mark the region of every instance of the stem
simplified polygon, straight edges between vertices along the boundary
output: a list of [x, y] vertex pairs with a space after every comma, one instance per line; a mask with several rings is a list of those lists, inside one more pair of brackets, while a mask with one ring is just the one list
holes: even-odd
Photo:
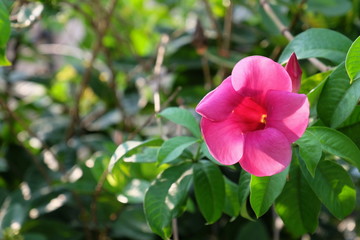
[[[158, 48], [155, 66], [153, 71], [155, 83], [155, 88], [153, 97], [154, 99], [154, 110], [155, 114], [159, 113], [161, 109], [160, 93], [161, 75], [161, 69], [165, 55], [166, 48], [166, 44], [167, 44], [169, 40], [169, 36], [165, 34], [161, 36], [161, 39], [160, 44]], [[160, 134], [161, 136], [163, 135], [161, 119], [157, 118], [156, 120], [158, 125]]]
[[211, 21], [213, 27], [217, 34], [217, 40], [218, 46], [220, 46], [221, 48], [222, 42], [222, 35], [220, 29], [218, 25], [215, 17], [212, 11], [210, 4], [208, 0], [203, 0], [204, 6], [205, 4], [205, 9]]
[[[152, 122], [153, 118], [155, 117], [155, 113], [151, 115], [150, 115], [146, 121], [139, 127], [135, 129], [132, 133], [129, 134], [128, 140], [130, 140], [134, 138], [139, 132]], [[170, 102], [174, 100], [177, 95], [178, 95], [182, 88], [179, 86], [170, 96], [167, 100], [163, 103], [161, 108], [160, 111], [167, 107], [170, 103]]]
[[118, 0], [113, 0], [110, 5], [108, 12], [105, 19], [99, 23], [98, 28], [95, 28], [98, 37], [93, 47], [92, 51], [92, 55], [90, 60], [87, 64], [82, 80], [80, 84], [80, 87], [76, 94], [74, 107], [71, 110], [71, 121], [67, 131], [66, 140], [69, 140], [74, 134], [76, 127], [80, 121], [80, 115], [79, 111], [80, 105], [80, 101], [87, 86], [90, 80], [91, 76], [92, 69], [95, 62], [96, 58], [102, 47], [102, 40], [108, 30], [110, 26], [111, 18], [113, 14], [117, 4]]
[[196, 153], [194, 158], [194, 162], [198, 162], [200, 157], [201, 147], [201, 143], [203, 142], [200, 142]]
[[177, 220], [175, 217], [173, 220], [172, 218], [172, 222], [173, 236], [173, 240], [179, 240], [179, 236], [178, 229]]
[[275, 206], [272, 206], [271, 211], [272, 211], [273, 223], [273, 240], [279, 240], [280, 238], [280, 232], [283, 226], [283, 223], [279, 217], [276, 213], [274, 207]]
[[[267, 0], [261, 0], [260, 3], [266, 13], [271, 19], [282, 34], [284, 36], [290, 41], [294, 39], [293, 35], [291, 34], [289, 30], [280, 20], [276, 15], [275, 13], [269, 4]], [[322, 72], [325, 72], [329, 70], [329, 67], [328, 67], [322, 63], [322, 62], [315, 58], [309, 58], [308, 60], [317, 68]]]
[[204, 85], [205, 90], [209, 90], [211, 89], [213, 85], [211, 77], [210, 69], [209, 67], [208, 58], [206, 54], [204, 54], [201, 59], [202, 66], [203, 72], [205, 79], [205, 87]]
[[232, 1], [229, 1], [229, 5], [227, 6], [225, 19], [224, 22], [223, 40], [221, 52], [222, 56], [227, 57], [229, 57], [230, 54], [229, 53], [231, 38], [232, 26], [233, 5]]

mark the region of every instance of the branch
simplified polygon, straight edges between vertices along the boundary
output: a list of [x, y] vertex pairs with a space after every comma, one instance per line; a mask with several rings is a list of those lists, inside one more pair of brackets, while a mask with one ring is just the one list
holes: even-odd
[[[51, 154], [53, 158], [57, 163], [61, 172], [64, 169], [60, 161], [57, 160], [56, 156], [48, 145], [30, 129], [27, 125], [23, 120], [23, 118], [19, 117], [16, 113], [12, 111], [6, 103], [0, 97], [0, 104], [3, 109], [8, 113], [9, 117], [10, 117], [22, 127], [29, 135], [30, 136], [34, 138], [38, 141], [40, 142], [41, 146]], [[46, 171], [40, 163], [35, 157], [33, 161], [35, 165], [47, 181], [49, 183], [51, 183], [51, 180]]]
[[[149, 125], [155, 116], [157, 114], [153, 113], [148, 118], [141, 126], [137, 128], [130, 134], [129, 135], [128, 140], [129, 140], [133, 139], [136, 135], [148, 125]], [[175, 98], [179, 93], [182, 89], [181, 87], [178, 87], [170, 96], [162, 105], [160, 112], [170, 104], [170, 102], [174, 100]]]
[[75, 129], [78, 124], [80, 120], [79, 111], [80, 101], [85, 90], [90, 80], [92, 68], [97, 56], [101, 49], [102, 45], [102, 40], [106, 33], [110, 25], [111, 19], [117, 4], [118, 0], [113, 0], [110, 5], [109, 10], [107, 14], [105, 19], [98, 25], [97, 32], [97, 38], [96, 42], [93, 47], [92, 51], [92, 55], [84, 74], [78, 92], [76, 93], [74, 106], [71, 110], [71, 119], [69, 127], [68, 127], [66, 139], [68, 140], [74, 135]]
[[221, 31], [219, 27], [215, 17], [212, 11], [210, 4], [208, 0], [203, 0], [204, 6], [205, 4], [205, 9], [211, 21], [213, 27], [217, 34], [217, 38], [218, 46], [221, 46], [222, 44], [222, 36]]
[[[275, 13], [269, 4], [267, 0], [261, 0], [260, 3], [260, 4], [266, 13], [271, 19], [282, 34], [284, 36], [290, 41], [294, 39], [293, 35], [291, 34], [289, 30], [280, 20], [276, 15]], [[322, 62], [315, 58], [309, 58], [308, 60], [317, 68], [322, 72], [328, 71], [329, 69], [329, 67], [328, 67], [322, 63]]]

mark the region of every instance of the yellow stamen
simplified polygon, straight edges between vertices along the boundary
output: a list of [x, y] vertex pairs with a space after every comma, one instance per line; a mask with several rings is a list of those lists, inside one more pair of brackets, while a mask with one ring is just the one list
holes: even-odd
[[261, 123], [266, 124], [266, 122], [267, 114], [262, 114], [260, 121]]

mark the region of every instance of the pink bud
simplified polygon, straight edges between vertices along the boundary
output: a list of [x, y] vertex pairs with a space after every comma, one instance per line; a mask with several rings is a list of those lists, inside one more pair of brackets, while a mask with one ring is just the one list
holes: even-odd
[[296, 93], [299, 91], [301, 83], [301, 79], [302, 71], [298, 61], [295, 53], [292, 53], [285, 67], [285, 68], [289, 75], [292, 81], [292, 92]]

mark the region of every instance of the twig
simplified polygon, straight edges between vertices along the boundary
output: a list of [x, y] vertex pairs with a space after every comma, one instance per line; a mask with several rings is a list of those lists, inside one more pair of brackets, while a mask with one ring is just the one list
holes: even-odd
[[217, 42], [219, 47], [221, 47], [222, 43], [222, 36], [221, 31], [219, 27], [215, 17], [212, 11], [210, 4], [208, 0], [203, 0], [204, 6], [205, 4], [205, 9], [211, 21], [213, 27], [217, 34]]
[[[155, 116], [157, 114], [153, 113], [147, 119], [140, 127], [136, 128], [133, 132], [129, 134], [128, 140], [130, 140], [134, 138], [138, 133], [148, 125], [149, 125]], [[170, 102], [174, 100], [175, 98], [179, 93], [182, 89], [180, 86], [176, 88], [176, 89], [170, 96], [162, 105], [160, 112], [170, 104]]]
[[227, 6], [225, 18], [224, 23], [223, 38], [223, 42], [221, 48], [221, 55], [224, 57], [229, 57], [229, 52], [231, 39], [232, 25], [233, 6], [233, 5], [232, 1], [229, 1], [229, 5]]
[[62, 1], [62, 2], [70, 6], [78, 12], [82, 14], [92, 27], [94, 29], [96, 29], [97, 28], [96, 23], [94, 20], [93, 16], [89, 15], [87, 12], [83, 11], [83, 10], [79, 5], [72, 2], [67, 1], [63, 0]]
[[[223, 40], [222, 44], [220, 48], [220, 55], [223, 57], [228, 58], [230, 55], [229, 51], [230, 47], [231, 37], [232, 24], [232, 20], [233, 6], [232, 1], [229, 1], [229, 5], [227, 6], [225, 19], [224, 21]], [[226, 74], [226, 67], [222, 66], [221, 66], [217, 74], [221, 78], [219, 79], [224, 79]]]
[[[57, 158], [56, 156], [50, 147], [28, 127], [21, 117], [20, 117], [8, 107], [8, 106], [0, 97], [0, 104], [5, 111], [7, 112], [9, 116], [19, 124], [29, 135], [39, 141], [42, 147], [49, 152], [57, 163], [61, 171], [64, 171], [64, 168], [61, 163]], [[44, 172], [44, 170], [41, 170], [41, 172]], [[35, 163], [36, 165], [38, 164], [36, 163]]]
[[112, 92], [112, 94], [115, 100], [115, 105], [121, 114], [123, 118], [123, 124], [124, 122], [123, 128], [125, 131], [129, 131], [132, 127], [132, 122], [129, 118], [126, 112], [121, 98], [118, 94], [117, 89], [116, 74], [116, 72], [113, 65], [113, 59], [111, 58], [111, 54], [109, 51], [105, 51], [106, 58], [108, 67], [109, 67], [111, 74], [110, 79], [109, 86]]
[[75, 129], [78, 124], [80, 120], [79, 111], [80, 101], [85, 90], [90, 80], [91, 76], [92, 68], [98, 54], [101, 49], [102, 45], [102, 40], [108, 29], [110, 25], [111, 19], [117, 4], [118, 0], [113, 0], [110, 4], [109, 10], [106, 16], [106, 19], [103, 20], [102, 24], [99, 24], [99, 28], [94, 30], [97, 30], [97, 39], [92, 50], [92, 56], [86, 68], [81, 82], [80, 87], [75, 97], [75, 101], [74, 106], [71, 110], [71, 121], [67, 131], [66, 139], [68, 140], [74, 135]]
[[[165, 34], [161, 36], [160, 44], [158, 48], [155, 66], [154, 65], [153, 77], [155, 82], [154, 95], [153, 93], [154, 105], [154, 110], [155, 114], [159, 113], [161, 109], [160, 91], [161, 79], [161, 69], [163, 62], [165, 56], [166, 46], [169, 40], [169, 36]], [[161, 136], [163, 135], [161, 119], [157, 118], [156, 120], [158, 125], [160, 134]]]
[[205, 78], [205, 84], [204, 86], [205, 90], [209, 90], [212, 89], [213, 86], [211, 76], [208, 60], [208, 58], [206, 54], [203, 54], [201, 60], [203, 73]]
[[178, 228], [177, 219], [175, 218], [173, 219], [172, 220], [172, 224], [173, 236], [173, 240], [179, 240], [179, 235]]
[[308, 0], [301, 0], [301, 1], [297, 7], [297, 10], [293, 18], [292, 19], [292, 20], [289, 27], [289, 31], [290, 31], [294, 28], [298, 21], [301, 13], [303, 9], [304, 5], [307, 1]]
[[273, 222], [273, 240], [279, 240], [280, 238], [280, 232], [283, 226], [283, 224], [281, 220], [277, 214], [274, 208], [274, 206], [271, 207]]
[[160, 95], [159, 90], [160, 92], [161, 76], [161, 69], [163, 62], [165, 54], [166, 46], [169, 40], [169, 36], [164, 34], [161, 38], [160, 44], [158, 48], [155, 66], [153, 71], [155, 83], [154, 96], [154, 112], [157, 113], [160, 111], [161, 106], [160, 99]]
[[[109, 173], [109, 171], [107, 167], [102, 174], [95, 189], [95, 195], [99, 195], [105, 182], [106, 178], [106, 177]], [[154, 112], [153, 114], [149, 116], [149, 117], [141, 127], [137, 128], [134, 132], [130, 134], [128, 140], [131, 140], [135, 136], [146, 126], [150, 123], [155, 116], [156, 115]], [[183, 88], [179, 87], [178, 87], [163, 104], [160, 110], [160, 111], [167, 107], [170, 102], [176, 97], [181, 90]]]
[[[267, 0], [261, 0], [260, 3], [266, 13], [271, 19], [282, 34], [283, 35], [290, 41], [294, 39], [293, 35], [291, 34], [289, 30], [280, 20], [276, 15], [275, 13], [269, 4]], [[329, 69], [329, 67], [328, 67], [322, 63], [322, 62], [315, 58], [309, 58], [308, 60], [317, 68], [322, 72], [328, 71]]]

